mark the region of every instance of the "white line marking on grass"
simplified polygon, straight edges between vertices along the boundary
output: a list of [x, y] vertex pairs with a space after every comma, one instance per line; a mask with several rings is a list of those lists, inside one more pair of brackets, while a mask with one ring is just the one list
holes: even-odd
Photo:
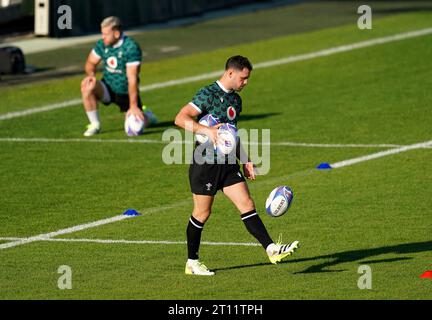
[[[161, 242], [146, 240], [140, 241], [140, 242], [124, 240], [75, 239], [53, 239], [53, 237], [66, 234], [72, 233], [83, 230], [131, 218], [131, 216], [120, 215], [114, 217], [80, 225], [74, 227], [63, 229], [53, 232], [39, 235], [27, 238], [0, 238], [0, 240], [13, 241], [4, 244], [0, 244], [0, 250], [39, 241], [63, 241], [88, 242], [92, 241], [97, 242], [103, 242], [110, 241], [113, 243], [155, 243], [164, 244]], [[432, 147], [432, 140], [430, 141], [424, 142], [384, 151], [356, 158], [335, 163], [330, 166], [333, 168], [339, 168], [374, 159], [386, 156], [400, 153], [416, 149], [428, 148]], [[189, 203], [191, 200], [186, 199], [175, 204], [160, 207], [146, 209], [143, 215], [161, 211]], [[205, 242], [209, 245], [240, 245], [235, 243], [221, 243]], [[186, 242], [169, 242], [169, 244], [183, 244]], [[242, 244], [245, 245], [253, 245], [251, 244]]]
[[128, 143], [151, 144], [165, 144], [167, 143], [161, 140], [141, 139], [98, 139], [90, 138], [92, 139], [69, 138], [11, 138], [5, 137], [7, 138], [0, 138], [0, 142], [15, 142], [20, 143], [18, 142], [26, 143], [30, 142], [41, 143], [123, 143], [128, 144]]
[[331, 164], [331, 168], [340, 168], [371, 160], [387, 156], [404, 152], [417, 149], [428, 148], [432, 147], [432, 140], [430, 141], [415, 144], [394, 149], [387, 150], [372, 154], [360, 157]]
[[[37, 241], [62, 242], [88, 243], [109, 244], [145, 244], [168, 245], [184, 245], [188, 243], [185, 241], [173, 241], [151, 240], [125, 240], [95, 239], [78, 239], [56, 238], [45, 238]], [[214, 242], [204, 241], [200, 243], [203, 245], [216, 246], [261, 246], [257, 243], [248, 243], [226, 242]], [[4, 240], [7, 241], [24, 241], [28, 239], [27, 238], [4, 237], [6, 238], [0, 238], [0, 241]]]
[[9, 113], [2, 115], [0, 115], [0, 121], [5, 120], [26, 116], [38, 113], [46, 112], [64, 108], [73, 106], [82, 103], [82, 99], [73, 99], [75, 100], [64, 101], [66, 102], [57, 103], [41, 107], [32, 108], [21, 111], [18, 111]]
[[[0, 238], [0, 241], [13, 241], [4, 244], [0, 244], [0, 250], [39, 241], [75, 242], [77, 242], [111, 243], [110, 244], [118, 243], [131, 244], [184, 244], [187, 242], [181, 241], [165, 241], [143, 240], [112, 240], [90, 239], [55, 239], [52, 237], [68, 234], [87, 229], [130, 218], [132, 217], [123, 215], [97, 221], [68, 228], [45, 234], [42, 234], [27, 238], [16, 238], [8, 237]], [[371, 160], [416, 149], [429, 148], [432, 146], [432, 139], [431, 141], [423, 142], [384, 151], [356, 158], [335, 163], [330, 166], [335, 169], [336, 169]], [[186, 199], [173, 205], [168, 205], [163, 207], [151, 208], [144, 213], [148, 214], [179, 206], [190, 202], [190, 200]], [[254, 243], [215, 242], [214, 242], [203, 242], [203, 244], [212, 245], [229, 245], [258, 246], [258, 244]]]
[[186, 198], [188, 199], [178, 200], [174, 202], [174, 203], [158, 207], [147, 208], [140, 211], [138, 212], [140, 212], [142, 216], [161, 212], [168, 210], [174, 209], [178, 209], [183, 206], [188, 204], [192, 205], [194, 203], [193, 202], [192, 198]]
[[[26, 238], [0, 238], [0, 242], [1, 240], [14, 241], [4, 244], [0, 244], [0, 250], [9, 248], [30, 243], [37, 241], [49, 241], [56, 236], [68, 234], [100, 226], [134, 217], [134, 216], [120, 215], [115, 217], [100, 220], [60, 230], [53, 232], [30, 237]], [[147, 208], [140, 211], [142, 216], [176, 208], [178, 208], [184, 205], [192, 202], [189, 198], [184, 200], [174, 202], [176, 203], [158, 207]]]
[[[402, 33], [355, 43], [335, 47], [304, 54], [297, 55], [255, 64], [254, 67], [256, 69], [267, 68], [295, 62], [302, 61], [349, 51], [402, 40], [427, 35], [432, 33], [432, 28], [427, 28], [414, 31]], [[140, 87], [140, 91], [144, 92], [153, 90], [163, 88], [190, 83], [198, 81], [212, 79], [221, 75], [223, 71], [222, 70], [189, 77], [183, 78], [144, 86]], [[81, 103], [81, 99], [76, 99], [64, 102], [52, 104], [47, 106], [31, 108], [26, 110], [8, 113], [6, 114], [0, 115], [0, 121], [20, 117], [26, 116], [37, 113], [50, 111], [76, 105]]]
[[[92, 139], [76, 138], [17, 138], [8, 137], [4, 138], [0, 138], [0, 142], [8, 142], [27, 143], [31, 142], [38, 143], [110, 143], [141, 144], [157, 144], [180, 143], [185, 144], [189, 142], [184, 141], [178, 142], [174, 141], [166, 142], [161, 140], [143, 139], [98, 139], [90, 138]], [[256, 143], [243, 143], [246, 145], [263, 145], [280, 146], [297, 147], [320, 148], [398, 148], [405, 147], [405, 145], [387, 144], [330, 144], [308, 143], [291, 142], [287, 141], [287, 142]], [[432, 146], [425, 146], [422, 148], [432, 148]]]
[[325, 49], [310, 53], [293, 56], [271, 61], [259, 63], [254, 66], [254, 68], [265, 68], [287, 64], [294, 62], [303, 61], [316, 58], [354, 50], [373, 46], [407, 39], [422, 36], [427, 35], [432, 33], [432, 28], [427, 28], [414, 31], [401, 33], [385, 37], [368, 40], [346, 45], [339, 46], [331, 48]]
[[23, 238], [15, 241], [3, 244], [0, 244], [0, 250], [14, 247], [34, 242], [39, 241], [43, 241], [51, 238], [56, 236], [68, 234], [87, 229], [96, 227], [123, 220], [127, 219], [132, 218], [131, 216], [121, 215], [119, 216], [115, 216], [111, 218], [99, 220], [97, 221], [60, 230], [53, 232], [38, 235], [27, 238]]
[[261, 145], [282, 146], [297, 147], [318, 148], [394, 148], [401, 147], [404, 145], [386, 144], [328, 144], [310, 143], [288, 142], [273, 142], [269, 143], [244, 143], [247, 145]]

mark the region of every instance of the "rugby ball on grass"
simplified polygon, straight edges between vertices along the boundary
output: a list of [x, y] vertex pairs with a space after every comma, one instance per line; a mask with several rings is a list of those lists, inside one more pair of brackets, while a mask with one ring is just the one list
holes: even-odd
[[137, 136], [143, 134], [145, 126], [145, 122], [134, 115], [130, 114], [125, 120], [124, 129], [125, 129], [125, 133], [129, 136]]

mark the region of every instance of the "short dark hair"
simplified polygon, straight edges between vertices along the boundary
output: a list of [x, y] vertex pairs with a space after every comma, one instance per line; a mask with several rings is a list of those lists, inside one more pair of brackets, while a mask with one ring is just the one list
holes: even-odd
[[253, 69], [253, 67], [251, 63], [248, 58], [247, 58], [243, 56], [237, 55], [228, 59], [226, 63], [226, 67], [225, 69], [227, 70], [231, 68], [241, 71], [245, 68], [246, 68], [250, 71], [254, 70]]

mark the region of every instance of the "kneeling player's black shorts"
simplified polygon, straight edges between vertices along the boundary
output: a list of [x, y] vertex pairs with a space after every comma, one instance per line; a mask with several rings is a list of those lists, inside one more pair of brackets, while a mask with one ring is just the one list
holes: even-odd
[[[108, 90], [110, 97], [110, 101], [106, 102], [102, 102], [106, 105], [110, 105], [108, 104], [114, 103], [119, 106], [119, 107], [122, 112], [126, 112], [129, 110], [130, 106], [130, 102], [129, 95], [127, 94], [119, 94], [115, 93], [107, 82], [103, 79], [100, 81], [102, 81]], [[142, 108], [142, 104], [139, 94], [138, 96], [138, 106], [141, 110]]]
[[239, 164], [210, 164], [206, 163], [202, 164], [198, 164], [194, 162], [191, 165], [189, 169], [189, 180], [192, 193], [198, 195], [205, 195], [212, 196], [216, 195], [217, 191], [229, 186], [242, 182], [245, 182], [245, 178], [240, 170]]

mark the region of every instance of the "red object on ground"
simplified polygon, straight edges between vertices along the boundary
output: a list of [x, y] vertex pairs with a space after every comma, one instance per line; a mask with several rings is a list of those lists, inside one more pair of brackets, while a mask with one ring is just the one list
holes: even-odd
[[432, 279], [432, 271], [430, 270], [431, 271], [427, 271], [423, 273], [420, 277], [421, 278], [428, 278]]

